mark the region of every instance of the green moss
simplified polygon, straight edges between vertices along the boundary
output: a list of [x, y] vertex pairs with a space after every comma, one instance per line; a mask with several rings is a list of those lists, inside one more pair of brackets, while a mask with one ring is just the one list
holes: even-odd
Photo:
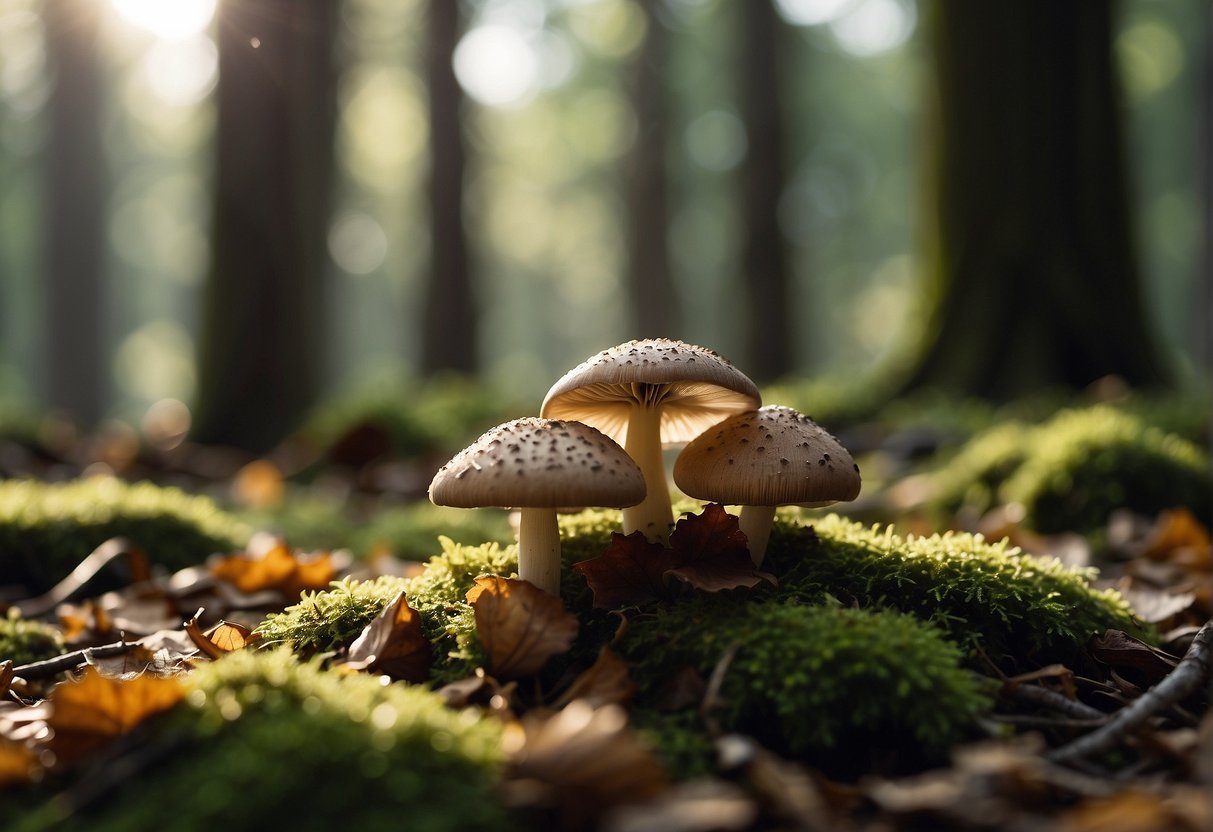
[[298, 663], [284, 651], [240, 651], [187, 676], [187, 699], [161, 722], [152, 740], [164, 750], [160, 759], [141, 773], [136, 788], [118, 790], [111, 802], [91, 816], [71, 818], [55, 828], [114, 830], [165, 828], [184, 832], [222, 828], [324, 830], [343, 827], [364, 830], [433, 830], [508, 829], [516, 825], [490, 792], [500, 760], [500, 724], [475, 712], [452, 712], [431, 692], [398, 684], [384, 686], [374, 677], [358, 674], [343, 676]]
[[1125, 601], [1116, 591], [1092, 589], [1093, 569], [1069, 569], [1055, 559], [1038, 559], [1001, 543], [989, 543], [979, 535], [951, 533], [929, 537], [900, 537], [890, 529], [868, 528], [830, 514], [808, 528], [798, 528], [792, 512], [780, 512], [764, 566], [780, 579], [779, 596], [811, 601], [830, 596], [864, 607], [888, 606], [940, 624], [956, 641], [996, 656], [1005, 653], [1022, 658], [1040, 652], [1072, 651], [1109, 627], [1140, 633]]
[[396, 596], [406, 583], [404, 578], [385, 576], [369, 581], [343, 580], [334, 582], [330, 590], [302, 593], [300, 601], [279, 613], [271, 613], [257, 628], [257, 633], [270, 643], [284, 643], [303, 653], [323, 652], [348, 644], [358, 636], [366, 625]]
[[64, 652], [64, 642], [59, 629], [40, 621], [21, 618], [16, 608], [9, 610], [7, 615], [0, 617], [0, 662], [11, 661], [14, 667], [55, 657]]
[[978, 434], [961, 448], [935, 476], [934, 504], [941, 510], [953, 513], [964, 507], [984, 513], [996, 504], [999, 489], [1005, 480], [1014, 473], [1028, 456], [1031, 428], [1017, 420], [997, 424]]
[[46, 589], [63, 578], [98, 545], [114, 536], [127, 537], [143, 549], [151, 561], [173, 570], [198, 563], [214, 552], [231, 550], [245, 544], [251, 531], [219, 509], [211, 500], [149, 483], [128, 484], [114, 478], [97, 478], [62, 484], [47, 484], [26, 480], [0, 482], [0, 569], [6, 580], [24, 583], [37, 592]]
[[507, 512], [493, 509], [479, 509], [471, 510], [436, 506], [426, 500], [409, 506], [380, 512], [371, 521], [360, 528], [347, 542], [359, 556], [365, 556], [379, 547], [385, 547], [395, 556], [406, 559], [425, 560], [439, 550], [438, 537], [446, 537], [458, 543], [472, 545], [493, 541], [506, 546], [514, 540], [514, 532], [509, 523]]
[[676, 671], [690, 665], [707, 680], [727, 653], [735, 651], [725, 667], [714, 716], [723, 730], [747, 733], [781, 753], [821, 763], [856, 750], [891, 752], [909, 747], [929, 757], [960, 739], [978, 714], [991, 705], [982, 679], [961, 666], [962, 652], [938, 628], [896, 611], [850, 609], [832, 605], [764, 603], [741, 605], [717, 597], [705, 596], [654, 610], [650, 615], [636, 616], [618, 649], [633, 665], [633, 674], [642, 691], [653, 692]]
[[1034, 433], [1031, 452], [1017, 471], [1003, 485], [999, 496], [1005, 501], [1023, 504], [1029, 526], [1043, 532], [1070, 530], [1093, 531], [1103, 527], [1113, 510], [1124, 507], [1150, 516], [1163, 509], [1186, 507], [1208, 523], [1213, 496], [1208, 455], [1191, 443], [1111, 407], [1101, 406], [1062, 412]]
[[675, 779], [683, 780], [712, 775], [716, 769], [716, 753], [712, 738], [700, 715], [693, 708], [664, 712], [642, 704], [634, 709], [632, 716], [632, 724], [639, 734], [656, 752], [665, 770]]

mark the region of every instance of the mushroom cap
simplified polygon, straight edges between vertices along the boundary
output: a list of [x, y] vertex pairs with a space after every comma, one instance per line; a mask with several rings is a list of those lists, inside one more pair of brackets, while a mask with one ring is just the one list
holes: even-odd
[[620, 446], [594, 428], [578, 422], [529, 417], [492, 427], [435, 473], [428, 494], [434, 504], [467, 508], [488, 507], [552, 508], [577, 504], [610, 507], [628, 507], [643, 501], [647, 489], [640, 469]]
[[752, 410], [762, 402], [755, 383], [728, 361], [709, 349], [670, 339], [635, 340], [609, 348], [581, 363], [558, 380], [547, 393], [540, 412], [545, 417], [580, 420], [595, 427], [620, 443], [625, 443], [631, 408], [636, 403], [662, 404], [661, 440], [667, 444], [687, 442], [707, 428], [734, 413]]
[[861, 483], [860, 473], [849, 452], [831, 435], [806, 416], [791, 408], [782, 406], [766, 406], [757, 410], [732, 416], [706, 431], [686, 446], [676, 460], [673, 471], [674, 481], [684, 493], [695, 498], [735, 505], [774, 506], [791, 504], [810, 505], [852, 500], [859, 495]]

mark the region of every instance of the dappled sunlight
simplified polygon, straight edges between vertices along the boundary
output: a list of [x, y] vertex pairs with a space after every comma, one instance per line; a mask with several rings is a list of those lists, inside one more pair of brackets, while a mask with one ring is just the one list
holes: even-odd
[[110, 0], [122, 19], [132, 25], [162, 38], [179, 39], [198, 34], [208, 27], [216, 12], [217, 0]]

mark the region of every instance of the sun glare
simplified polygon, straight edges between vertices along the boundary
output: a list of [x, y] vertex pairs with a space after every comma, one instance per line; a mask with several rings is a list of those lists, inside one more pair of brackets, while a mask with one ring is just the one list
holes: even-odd
[[217, 0], [111, 0], [113, 7], [129, 23], [162, 38], [171, 39], [187, 38], [203, 31], [210, 23], [216, 10]]

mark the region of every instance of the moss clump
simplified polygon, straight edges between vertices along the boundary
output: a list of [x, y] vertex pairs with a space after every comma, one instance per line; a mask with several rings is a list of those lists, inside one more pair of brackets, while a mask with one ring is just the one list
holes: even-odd
[[779, 596], [810, 601], [829, 596], [864, 607], [888, 606], [940, 624], [956, 641], [995, 656], [1003, 652], [1022, 657], [1039, 652], [1070, 652], [1086, 642], [1089, 637], [1112, 627], [1140, 634], [1127, 602], [1116, 591], [1091, 588], [1095, 570], [1067, 568], [1055, 559], [1045, 560], [1021, 553], [1004, 542], [990, 544], [979, 535], [957, 533], [904, 539], [890, 529], [868, 528], [829, 514], [809, 528], [797, 528], [790, 512], [780, 512], [768, 551], [766, 567], [780, 578]]
[[23, 583], [38, 592], [58, 582], [103, 541], [116, 536], [126, 537], [142, 548], [152, 562], [176, 569], [198, 563], [214, 552], [234, 549], [246, 543], [251, 531], [218, 508], [211, 500], [149, 483], [129, 484], [113, 478], [98, 478], [62, 484], [47, 484], [25, 480], [0, 482], [0, 570], [7, 580]]
[[951, 513], [963, 507], [984, 513], [998, 502], [998, 491], [1007, 478], [1015, 472], [1028, 456], [1029, 438], [1032, 432], [1029, 426], [1016, 420], [996, 424], [972, 438], [935, 476], [935, 494], [932, 500], [938, 508]]
[[11, 661], [14, 667], [55, 657], [63, 653], [65, 648], [62, 636], [58, 629], [46, 623], [22, 618], [16, 609], [10, 609], [7, 615], [0, 617], [0, 662]]
[[95, 815], [65, 819], [57, 828], [116, 830], [165, 828], [185, 832], [223, 828], [325, 830], [334, 828], [443, 830], [510, 829], [516, 825], [490, 792], [500, 759], [500, 726], [477, 713], [449, 711], [437, 696], [412, 686], [380, 684], [374, 677], [357, 674], [342, 676], [300, 663], [283, 651], [240, 651], [198, 670], [186, 679], [190, 690], [183, 704], [167, 715], [154, 736], [165, 745], [164, 757], [140, 776], [137, 788], [122, 790]]
[[707, 679], [729, 651], [735, 651], [725, 670], [715, 715], [723, 730], [747, 733], [781, 753], [827, 765], [857, 749], [889, 752], [910, 747], [928, 757], [957, 741], [991, 701], [979, 676], [961, 667], [962, 653], [938, 628], [896, 611], [850, 609], [837, 606], [766, 603], [739, 605], [728, 599], [706, 597], [657, 609], [651, 616], [637, 616], [618, 648], [633, 664], [633, 673], [643, 691], [653, 692], [676, 671], [689, 665]]
[[257, 627], [257, 633], [269, 643], [284, 643], [303, 653], [328, 651], [353, 641], [367, 624], [396, 596], [406, 583], [404, 578], [385, 576], [369, 581], [341, 580], [332, 583], [331, 589], [319, 592], [303, 592], [300, 601], [279, 613], [272, 613]]
[[1207, 523], [1213, 498], [1208, 455], [1188, 441], [1150, 425], [1133, 416], [1104, 405], [1081, 410], [1063, 411], [1034, 433], [1031, 453], [1003, 486], [999, 495], [1005, 501], [1023, 504], [1029, 525], [1042, 532], [1072, 530], [1093, 531], [1103, 526], [1114, 509], [1124, 507], [1150, 515], [1167, 508], [1186, 507]]

